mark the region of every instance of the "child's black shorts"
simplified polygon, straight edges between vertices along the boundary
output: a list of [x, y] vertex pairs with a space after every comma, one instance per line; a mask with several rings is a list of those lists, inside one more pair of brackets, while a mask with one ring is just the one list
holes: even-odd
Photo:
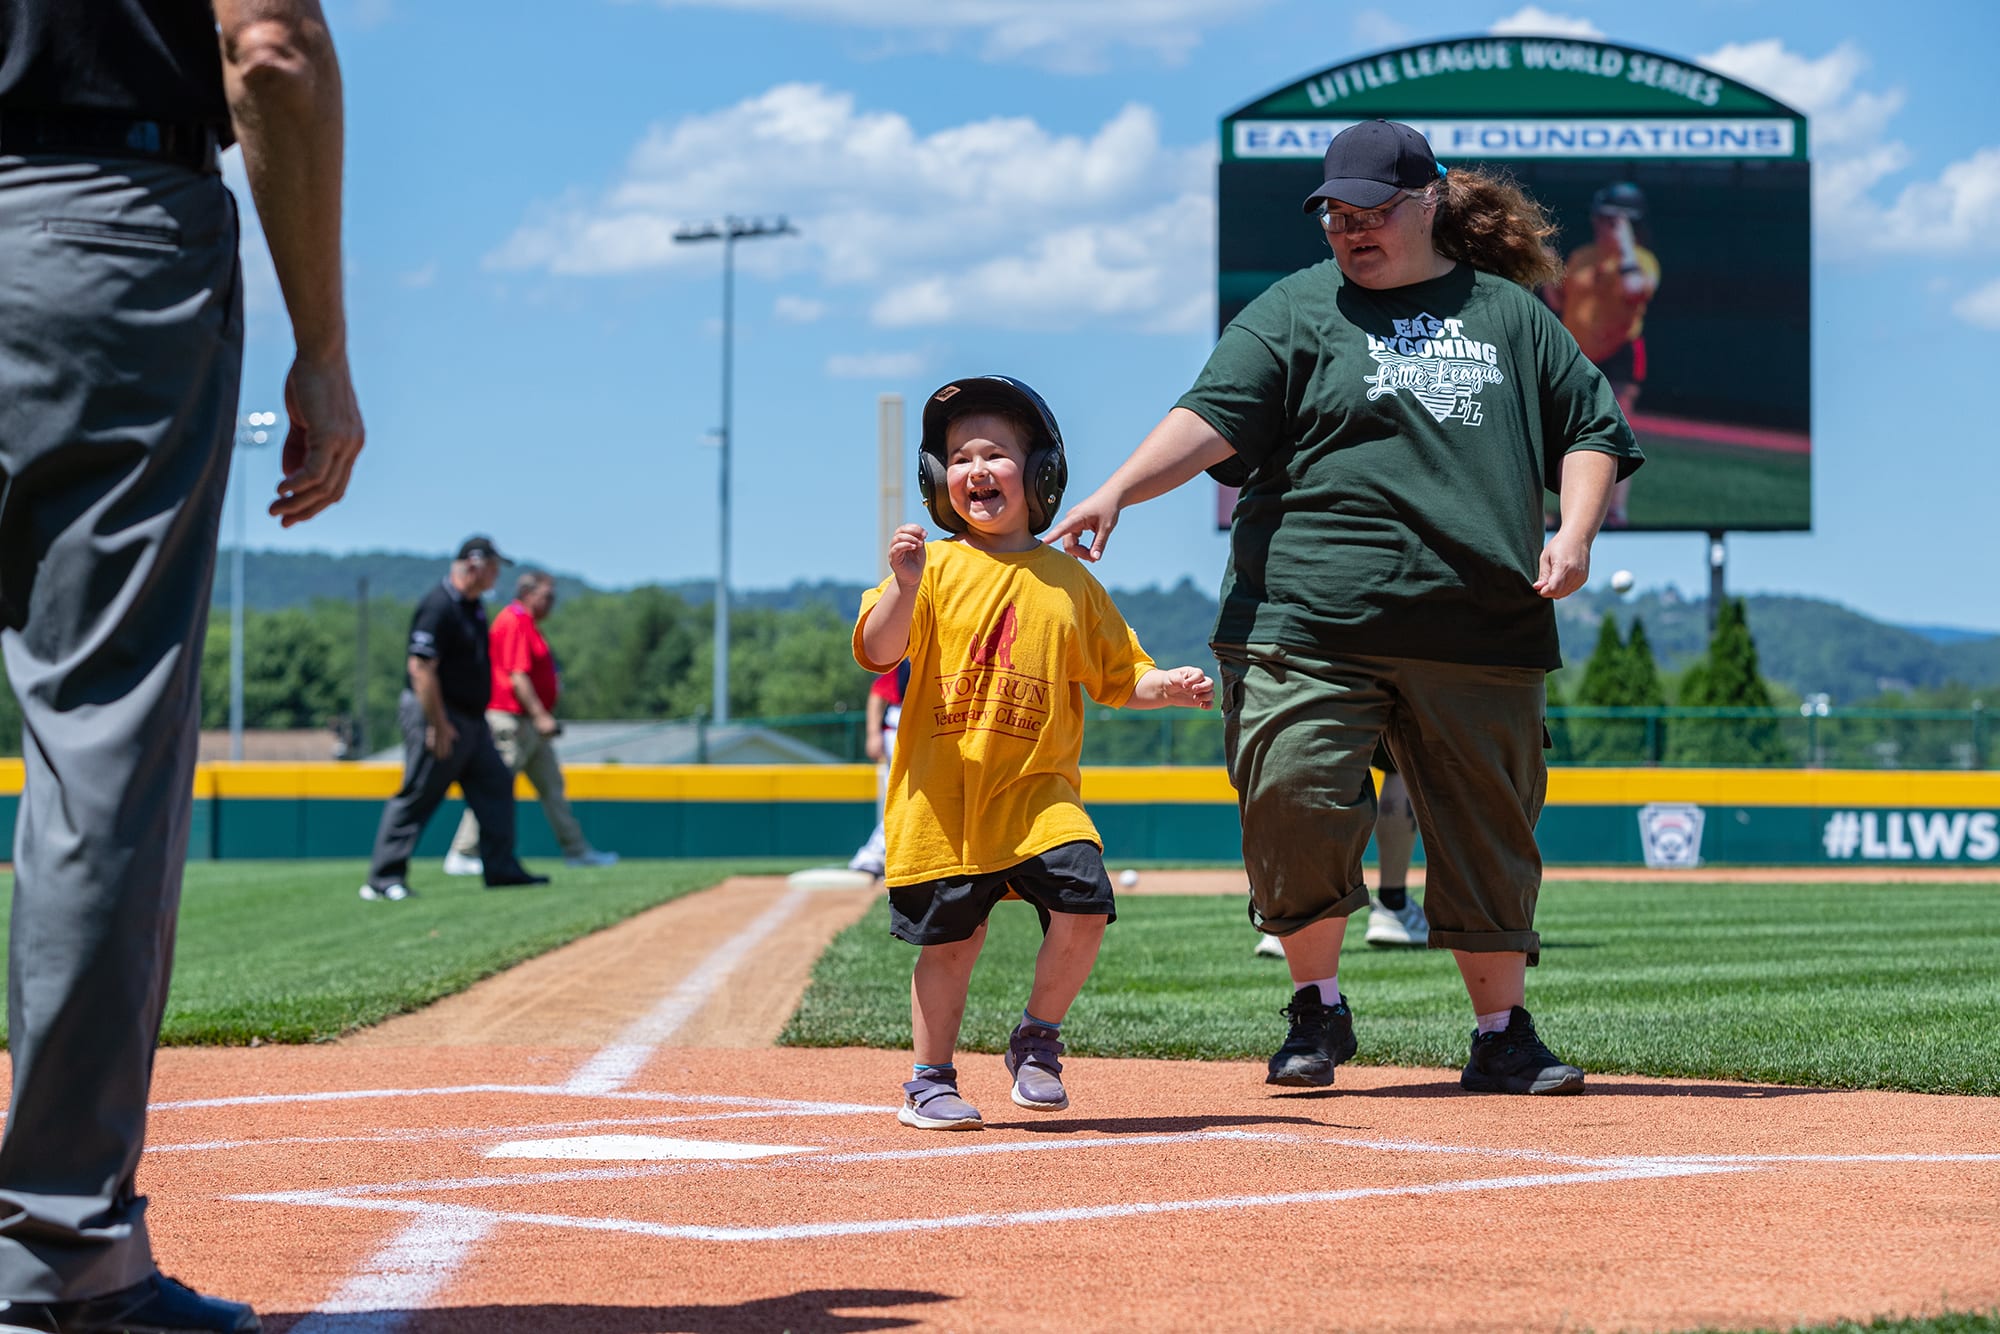
[[969, 877], [950, 877], [889, 890], [892, 935], [916, 945], [955, 943], [971, 938], [1010, 889], [1035, 907], [1046, 934], [1052, 913], [1099, 914], [1115, 921], [1114, 893], [1098, 847], [1087, 840], [1065, 843], [1006, 869]]

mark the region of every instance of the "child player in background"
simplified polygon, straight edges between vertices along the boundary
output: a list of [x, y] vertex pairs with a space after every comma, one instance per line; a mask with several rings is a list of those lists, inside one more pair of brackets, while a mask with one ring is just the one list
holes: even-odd
[[959, 1131], [984, 1125], [978, 1110], [960, 1096], [953, 1058], [971, 975], [993, 906], [1011, 892], [1035, 906], [1045, 932], [1028, 1001], [1004, 1058], [1015, 1105], [1032, 1110], [1060, 1110], [1069, 1104], [1061, 1078], [1061, 1024], [1090, 972], [1115, 907], [1098, 835], [1079, 798], [1084, 694], [1113, 707], [1210, 706], [1214, 684], [1200, 668], [1157, 669], [1086, 566], [1036, 538], [1056, 517], [1067, 475], [1061, 436], [1047, 404], [1026, 384], [1001, 375], [954, 380], [929, 397], [923, 415], [918, 484], [929, 514], [956, 538], [927, 543], [921, 525], [898, 528], [888, 550], [891, 576], [864, 597], [854, 636], [855, 658], [870, 671], [888, 672], [907, 656], [911, 669], [891, 769], [885, 817], [892, 932], [920, 948], [911, 989], [915, 1064], [898, 1119], [913, 1127]]

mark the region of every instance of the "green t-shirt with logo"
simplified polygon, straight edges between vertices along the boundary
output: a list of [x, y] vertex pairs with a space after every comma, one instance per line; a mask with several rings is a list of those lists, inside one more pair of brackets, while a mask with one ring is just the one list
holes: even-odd
[[1544, 541], [1542, 491], [1558, 487], [1563, 454], [1580, 448], [1613, 454], [1623, 478], [1644, 460], [1608, 383], [1550, 311], [1523, 287], [1461, 263], [1442, 278], [1378, 291], [1347, 282], [1330, 259], [1278, 281], [1230, 323], [1196, 382], [1177, 404], [1200, 415], [1231, 443], [1238, 456], [1215, 470], [1241, 487], [1214, 642], [1493, 665], [1555, 668], [1561, 664], [1553, 604], [1533, 591]]

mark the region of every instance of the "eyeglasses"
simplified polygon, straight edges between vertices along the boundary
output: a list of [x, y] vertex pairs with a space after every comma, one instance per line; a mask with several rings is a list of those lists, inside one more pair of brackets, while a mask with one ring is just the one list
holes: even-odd
[[1386, 225], [1389, 215], [1403, 203], [1420, 195], [1405, 190], [1394, 202], [1380, 208], [1346, 213], [1333, 211], [1330, 202], [1322, 202], [1317, 217], [1325, 231], [1332, 236], [1350, 231], [1359, 232], [1378, 229]]

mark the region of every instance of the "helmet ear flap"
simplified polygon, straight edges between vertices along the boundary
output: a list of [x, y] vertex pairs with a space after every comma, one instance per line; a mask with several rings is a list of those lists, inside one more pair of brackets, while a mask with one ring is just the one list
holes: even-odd
[[950, 503], [947, 470], [945, 464], [927, 449], [920, 449], [918, 455], [917, 481], [921, 499], [935, 524], [949, 533], [960, 534], [966, 532], [966, 524]]
[[1039, 534], [1049, 527], [1058, 515], [1067, 482], [1066, 454], [1060, 443], [1032, 450], [1024, 470], [1024, 489], [1032, 534]]

